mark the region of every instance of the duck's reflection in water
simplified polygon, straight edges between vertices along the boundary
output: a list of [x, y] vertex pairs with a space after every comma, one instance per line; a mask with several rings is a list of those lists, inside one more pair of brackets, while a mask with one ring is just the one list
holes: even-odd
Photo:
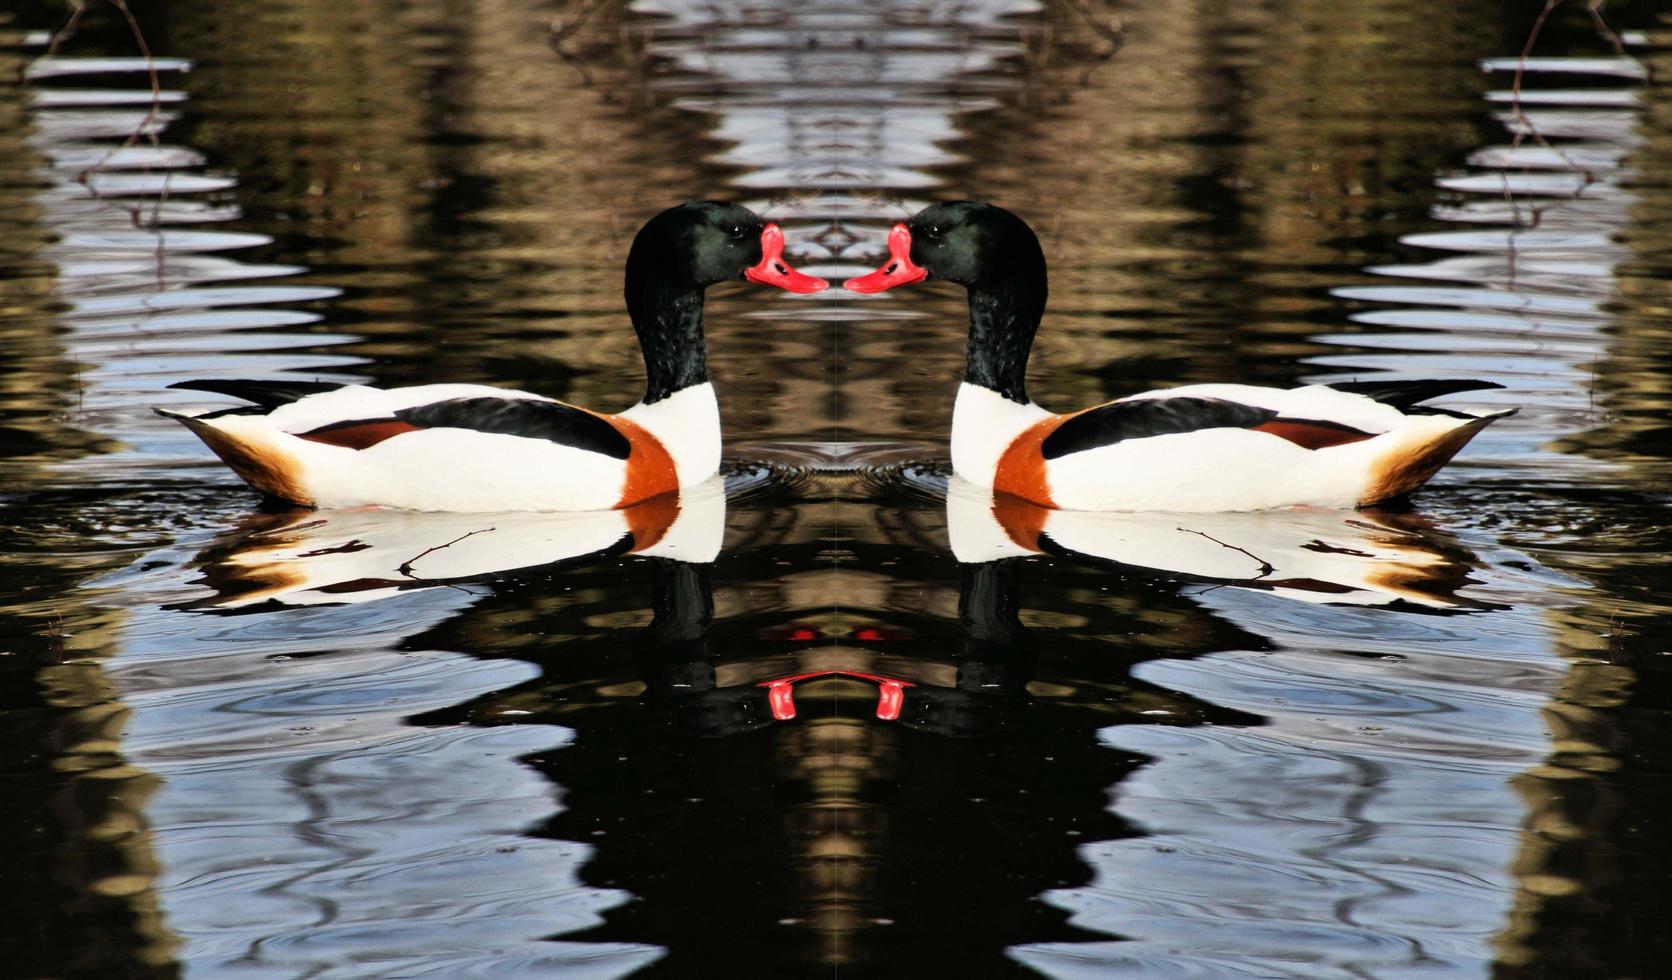
[[1310, 603], [1403, 607], [1411, 610], [1458, 611], [1492, 607], [1458, 592], [1475, 581], [1468, 576], [1475, 559], [1464, 548], [1443, 544], [1419, 516], [1403, 513], [1296, 509], [1239, 513], [1127, 513], [1051, 510], [953, 478], [947, 490], [948, 533], [956, 557], [965, 564], [1042, 554], [1094, 565], [1111, 565], [1127, 571], [1156, 573], [1176, 581], [1265, 592]]
[[[779, 569], [815, 567], [831, 540], [783, 538], [719, 555], [725, 506], [722, 494], [696, 494], [659, 523], [640, 514], [498, 515], [309, 514], [251, 534], [209, 556], [204, 577], [218, 586], [205, 606], [236, 611], [276, 603], [352, 602], [422, 588], [470, 607], [408, 640], [411, 645], [537, 662], [540, 678], [413, 719], [424, 725], [561, 723], [576, 733], [567, 747], [529, 758], [561, 791], [561, 806], [533, 834], [592, 846], [582, 883], [630, 892], [637, 899], [601, 912], [602, 924], [564, 939], [653, 943], [667, 951], [646, 975], [689, 976], [803, 971], [809, 964], [987, 976], [1011, 946], [1092, 938], [1039, 895], [1092, 880], [1080, 848], [1137, 833], [1109, 808], [1110, 792], [1147, 760], [1098, 737], [1109, 725], [1252, 725], [1260, 720], [1130, 678], [1131, 665], [1146, 659], [1261, 647], [1267, 640], [1204, 608], [1199, 592], [1228, 586], [1312, 602], [1376, 603], [1419, 612], [1467, 609], [1468, 556], [1403, 516], [1327, 513], [1244, 515], [1096, 515], [1019, 509], [955, 484], [944, 512], [960, 566], [954, 620], [944, 562], [866, 529], [842, 540], [860, 569], [786, 575]], [[568, 574], [565, 564], [631, 554], [642, 557], [608, 590]], [[1050, 609], [1021, 608], [1027, 583], [1058, 599]]]
[[621, 510], [559, 513], [429, 513], [372, 508], [336, 511], [292, 511], [257, 515], [199, 556], [203, 577], [197, 582], [212, 589], [212, 595], [183, 604], [187, 608], [226, 610], [368, 602], [403, 593], [444, 587], [463, 589], [507, 575], [590, 564], [625, 555], [701, 563], [713, 561], [719, 550], [725, 527], [725, 487], [716, 479]]
[[[803, 972], [809, 964], [987, 976], [1006, 947], [1025, 942], [1090, 938], [1036, 897], [1047, 890], [1090, 881], [1080, 846], [1133, 833], [1107, 806], [1109, 790], [1144, 760], [1100, 745], [1097, 730], [1119, 722], [1250, 724], [1252, 720], [1124, 677], [1133, 651], [1122, 644], [1030, 632], [1017, 618], [1019, 560], [976, 563], [962, 569], [958, 619], [891, 607], [830, 609], [828, 594], [776, 605], [740, 601], [790, 549], [728, 555], [714, 568], [657, 561], [650, 625], [559, 637], [551, 623], [510, 654], [542, 663], [542, 678], [418, 720], [435, 724], [561, 723], [577, 733], [567, 748], [532, 759], [563, 791], [563, 808], [537, 833], [596, 846], [581, 875], [588, 886], [626, 889], [639, 899], [603, 913], [605, 925], [565, 939], [654, 943], [668, 952], [646, 975], [695, 976]], [[1208, 629], [1217, 649], [1253, 639], [1229, 629]], [[868, 594], [858, 577], [825, 583], [851, 597]], [[516, 629], [509, 607], [495, 631]], [[481, 633], [461, 618], [448, 627]]]

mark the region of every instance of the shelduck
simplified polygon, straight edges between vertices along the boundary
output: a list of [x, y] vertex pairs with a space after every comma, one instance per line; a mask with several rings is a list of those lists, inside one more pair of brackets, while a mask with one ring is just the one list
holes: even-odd
[[184, 424], [252, 487], [283, 502], [312, 507], [382, 506], [431, 511], [564, 511], [620, 509], [704, 480], [718, 471], [721, 443], [718, 405], [707, 371], [703, 324], [704, 288], [738, 278], [803, 294], [825, 289], [826, 281], [796, 271], [783, 262], [784, 232], [742, 206], [703, 200], [667, 209], [640, 228], [627, 257], [624, 290], [627, 309], [645, 358], [648, 387], [641, 401], [617, 415], [602, 414], [529, 392], [468, 384], [435, 384], [384, 390], [366, 386], [304, 381], [198, 380], [171, 386], [230, 395], [255, 404], [194, 415], [157, 411]]
[[992, 204], [959, 200], [935, 205], [891, 229], [888, 260], [880, 269], [844, 283], [851, 292], [874, 293], [932, 278], [960, 284], [968, 289], [970, 315], [965, 374], [955, 402], [951, 438], [952, 468], [967, 480], [1045, 507], [1075, 510], [1246, 511], [1290, 506], [1363, 507], [1398, 498], [1421, 486], [1485, 426], [1515, 410], [1480, 416], [1417, 404], [1440, 395], [1502, 386], [1486, 381], [1365, 381], [1284, 389], [1238, 384], [1199, 384], [1144, 392], [1062, 415], [1035, 404], [1025, 392], [1026, 363], [1047, 299], [1046, 263], [1037, 237], [1023, 220]]

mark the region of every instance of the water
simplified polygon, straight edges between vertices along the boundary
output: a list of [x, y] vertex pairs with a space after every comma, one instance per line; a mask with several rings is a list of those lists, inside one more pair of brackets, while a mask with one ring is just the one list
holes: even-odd
[[[866, 975], [1647, 976], [1666, 960], [1659, 902], [1668, 873], [1668, 414], [1668, 24], [1642, 5], [1616, 11], [1623, 52], [1576, 6], [1553, 17], [1515, 83], [1533, 12], [1515, 4], [1148, 4], [1112, 12], [1094, 4], [711, 5], [670, 0], [591, 12], [513, 4], [136, 3], [157, 86], [124, 21], [100, 4], [45, 58], [56, 9], [0, 21], [0, 408], [6, 791], [5, 958], [17, 975]], [[836, 279], [874, 264], [889, 223], [944, 196], [996, 199], [1033, 221], [1052, 261], [1052, 306], [1034, 358], [1034, 396], [1064, 409], [1149, 386], [1237, 378], [1279, 385], [1375, 376], [1488, 378], [1507, 385], [1467, 401], [1521, 413], [1490, 428], [1404, 512], [1153, 516], [996, 513], [979, 491], [946, 477], [944, 437], [961, 354], [961, 297], [951, 289], [798, 297], [720, 286], [711, 293], [709, 335], [728, 436], [726, 475], [665, 511], [622, 516], [267, 512], [181, 428], [149, 410], [200, 402], [171, 381], [280, 374], [397, 384], [438, 377], [520, 386], [605, 409], [625, 407], [642, 381], [618, 305], [622, 242], [649, 212], [695, 195], [738, 198], [786, 225], [796, 265]], [[1043, 530], [1041, 551], [1017, 553], [1016, 526]]]

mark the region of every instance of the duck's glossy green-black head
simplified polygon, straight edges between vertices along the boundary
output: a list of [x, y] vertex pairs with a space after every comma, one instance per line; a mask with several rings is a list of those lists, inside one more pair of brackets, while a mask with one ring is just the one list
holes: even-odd
[[847, 280], [844, 287], [852, 292], [873, 293], [928, 279], [940, 279], [978, 289], [995, 287], [1024, 278], [1044, 277], [1044, 258], [1037, 237], [1024, 221], [1005, 209], [984, 202], [954, 201], [933, 205], [891, 230], [888, 241], [889, 260], [874, 272]]
[[955, 201], [934, 205], [892, 229], [888, 240], [890, 259], [877, 271], [847, 281], [844, 288], [857, 293], [874, 293], [930, 278], [963, 284], [969, 290], [970, 322], [964, 381], [993, 390], [1007, 399], [1026, 405], [1025, 376], [1028, 355], [1045, 307], [1048, 290], [1045, 261], [1038, 238], [1023, 220], [1003, 209], [983, 202]]
[[678, 287], [700, 289], [716, 283], [741, 278], [799, 293], [811, 293], [828, 286], [824, 280], [795, 271], [782, 260], [784, 238], [782, 230], [741, 205], [714, 201], [698, 201], [675, 206], [651, 218], [637, 233], [628, 257], [629, 293], [636, 283], [655, 280]]

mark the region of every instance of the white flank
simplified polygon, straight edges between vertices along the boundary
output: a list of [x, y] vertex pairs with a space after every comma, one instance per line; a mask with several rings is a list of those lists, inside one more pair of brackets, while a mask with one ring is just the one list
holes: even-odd
[[[1335, 423], [1375, 435], [1372, 439], [1313, 451], [1268, 433], [1230, 427], [1131, 439], [1047, 461], [1046, 476], [1054, 505], [1066, 510], [1219, 512], [1260, 510], [1301, 505], [1341, 508], [1354, 507], [1377, 487], [1390, 462], [1413, 456], [1442, 435], [1474, 421], [1439, 415], [1408, 415], [1366, 396], [1315, 385], [1292, 389], [1229, 384], [1201, 384], [1139, 393], [1120, 401], [1182, 397], [1211, 398], [1272, 409], [1284, 418]], [[953, 413], [952, 456], [955, 473], [979, 486], [991, 486], [1000, 457], [1020, 433], [1052, 414], [1036, 404], [1018, 405], [983, 387], [965, 383], [960, 387]]]
[[269, 417], [231, 415], [207, 423], [290, 463], [290, 474], [316, 506], [330, 508], [374, 505], [426, 511], [567, 511], [608, 509], [618, 502], [625, 479], [625, 461], [543, 440], [449, 428], [408, 432], [360, 451], [302, 439], [274, 427]]
[[626, 476], [626, 461], [544, 440], [447, 428], [406, 433], [363, 450], [345, 450], [355, 456], [334, 455], [307, 469], [319, 505], [373, 504], [423, 510], [470, 511], [505, 510], [598, 510], [611, 508], [619, 501]]
[[[626, 462], [609, 456], [543, 440], [457, 428], [439, 428], [402, 433], [360, 451], [299, 438], [300, 434], [339, 422], [388, 419], [402, 409], [459, 398], [486, 397], [553, 401], [529, 392], [478, 385], [438, 384], [383, 390], [365, 386], [349, 386], [301, 399], [263, 415], [229, 415], [202, 423], [229, 434], [282, 468], [287, 478], [317, 506], [332, 508], [374, 505], [424, 511], [604, 511], [618, 504], [626, 478]], [[622, 415], [659, 439], [672, 456], [681, 486], [698, 483], [717, 472], [721, 448], [718, 409], [712, 385], [705, 383], [681, 391], [653, 405], [636, 405]]]
[[1038, 405], [1012, 402], [990, 389], [965, 382], [959, 387], [954, 406], [951, 435], [951, 453], [954, 471], [981, 486], [991, 485], [1000, 456], [1023, 431], [1053, 414]]
[[1225, 428], [1128, 440], [1049, 461], [1046, 470], [1054, 502], [1063, 509], [1136, 511], [1159, 510], [1198, 512], [1257, 510], [1302, 505], [1338, 508], [1355, 507], [1374, 483], [1380, 463], [1417, 449], [1471, 420], [1421, 415], [1405, 417], [1397, 429], [1367, 440], [1313, 451], [1271, 435], [1250, 430]]
[[653, 404], [637, 404], [620, 415], [641, 426], [657, 438], [672, 456], [681, 487], [703, 481], [718, 471], [721, 452], [721, 434], [718, 404], [712, 384], [705, 382], [681, 390]]
[[1335, 507], [1352, 507], [1364, 482], [1363, 475], [1317, 466], [1316, 453], [1271, 435], [1242, 429], [1220, 428], [1186, 433], [1132, 439], [1050, 460], [1045, 466], [1053, 500], [1059, 507], [1076, 510], [1129, 510], [1226, 511], [1262, 509], [1303, 503]]

